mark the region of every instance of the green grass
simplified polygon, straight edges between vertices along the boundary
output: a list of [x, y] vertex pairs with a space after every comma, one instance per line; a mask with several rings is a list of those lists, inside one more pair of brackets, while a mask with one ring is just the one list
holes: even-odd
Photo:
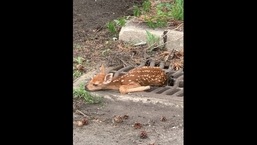
[[113, 20], [116, 24], [116, 26], [121, 26], [119, 27], [125, 26], [126, 21], [124, 17], [123, 17]]
[[85, 90], [83, 83], [78, 89], [74, 89], [73, 92], [73, 97], [76, 98], [80, 98], [84, 99], [86, 103], [91, 104], [97, 104], [102, 102], [102, 97], [94, 95], [93, 95]]
[[111, 21], [112, 22], [109, 22], [106, 24], [107, 28], [109, 31], [110, 32], [113, 34], [114, 34], [118, 31], [116, 31], [115, 22]]
[[82, 57], [76, 57], [78, 58], [74, 58], [75, 62], [79, 64], [80, 64], [84, 63], [82, 62], [86, 60]]
[[139, 6], [136, 6], [136, 4], [133, 8], [133, 15], [137, 17], [141, 15], [141, 12]]
[[134, 16], [138, 17], [142, 15], [145, 15], [144, 21], [145, 21], [148, 26], [148, 27], [153, 28], [157, 28], [157, 27], [161, 28], [162, 27], [166, 27], [169, 21], [172, 20], [183, 20], [183, 7], [184, 1], [182, 0], [175, 0], [174, 3], [170, 2], [163, 2], [156, 5], [156, 7], [151, 7], [151, 1], [149, 0], [145, 0], [142, 5], [141, 7], [137, 6], [134, 6], [133, 12], [134, 14]]
[[152, 51], [154, 47], [159, 45], [160, 39], [159, 37], [158, 37], [146, 30], [147, 43], [149, 47], [149, 50]]
[[109, 31], [110, 32], [115, 35], [117, 34], [119, 29], [125, 25], [126, 23], [125, 17], [121, 17], [121, 18], [116, 19], [107, 23], [106, 26]]
[[149, 0], [145, 0], [142, 4], [143, 10], [145, 12], [149, 12], [149, 11], [151, 7], [151, 2]]
[[[79, 77], [84, 73], [79, 70], [75, 69], [73, 69], [73, 78], [74, 80]], [[74, 58], [74, 62], [78, 64], [82, 65], [85, 60], [83, 57], [76, 57], [78, 58]], [[73, 67], [75, 67], [74, 65]]]
[[79, 70], [74, 70], [73, 73], [73, 78], [74, 80], [81, 76], [81, 75], [84, 73], [79, 71]]
[[177, 20], [183, 20], [183, 15], [184, 15], [183, 11], [184, 11], [183, 7], [184, 1], [182, 0], [175, 0], [175, 2], [172, 6], [171, 13], [174, 19]]

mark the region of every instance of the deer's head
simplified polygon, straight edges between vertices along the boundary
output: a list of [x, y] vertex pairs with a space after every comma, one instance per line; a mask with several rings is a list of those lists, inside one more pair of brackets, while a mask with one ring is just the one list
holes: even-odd
[[108, 75], [105, 71], [105, 68], [103, 64], [100, 68], [100, 72], [93, 77], [85, 87], [86, 90], [92, 91], [101, 90], [105, 89], [107, 85], [111, 82], [113, 77], [113, 73], [108, 73]]

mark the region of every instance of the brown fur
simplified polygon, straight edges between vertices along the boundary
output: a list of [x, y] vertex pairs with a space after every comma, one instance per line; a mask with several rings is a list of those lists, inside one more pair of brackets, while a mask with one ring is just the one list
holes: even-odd
[[160, 86], [164, 85], [167, 79], [166, 73], [160, 68], [158, 67], [143, 67], [137, 68], [130, 70], [127, 74], [113, 78], [113, 74], [110, 73], [108, 74], [105, 73], [105, 69], [103, 65], [102, 65], [100, 69], [100, 73], [93, 77], [91, 81], [86, 85], [86, 89], [90, 91], [102, 90], [107, 89], [118, 90], [123, 94], [131, 92], [142, 91], [149, 89], [150, 89], [150, 86]]

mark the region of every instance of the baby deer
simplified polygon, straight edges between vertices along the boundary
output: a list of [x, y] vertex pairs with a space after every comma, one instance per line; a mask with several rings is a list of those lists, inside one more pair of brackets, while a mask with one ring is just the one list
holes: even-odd
[[160, 86], [164, 85], [167, 79], [166, 73], [161, 68], [157, 67], [146, 67], [146, 66], [130, 70], [127, 74], [121, 76], [115, 77], [113, 77], [114, 73], [110, 73], [106, 74], [103, 64], [100, 68], [100, 73], [99, 73], [93, 77], [91, 81], [85, 86], [85, 89], [90, 91], [103, 90], [107, 89], [118, 90], [121, 94], [125, 94], [130, 92], [134, 92], [147, 90], [150, 89], [150, 86]]

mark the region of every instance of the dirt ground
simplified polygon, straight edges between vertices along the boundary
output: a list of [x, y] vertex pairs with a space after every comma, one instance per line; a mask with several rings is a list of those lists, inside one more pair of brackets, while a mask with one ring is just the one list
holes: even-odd
[[110, 1], [102, 0], [74, 0], [73, 3], [73, 19], [74, 17], [73, 27], [74, 31], [73, 32], [74, 43], [83, 42], [84, 42], [91, 37], [96, 36], [94, 39], [97, 37], [96, 33], [93, 33], [93, 30], [98, 29], [102, 27], [109, 21], [117, 18], [122, 16], [131, 15], [133, 14], [132, 8], [134, 3], [135, 4], [139, 4], [142, 0], [108, 0]]
[[[110, 1], [102, 0], [74, 0], [73, 3], [73, 38], [74, 46], [73, 57], [76, 58], [80, 57], [84, 58], [83, 67], [84, 65], [83, 73], [99, 68], [100, 64], [104, 64], [109, 67], [114, 66], [121, 65], [130, 65], [134, 66], [150, 58], [154, 58], [159, 59], [159, 56], [164, 52], [159, 49], [149, 52], [147, 52], [147, 45], [143, 46], [137, 46], [137, 47], [126, 44], [119, 40], [114, 41], [113, 38], [118, 37], [110, 33], [106, 27], [106, 23], [123, 16], [133, 16], [133, 5], [140, 5], [143, 0], [108, 0]], [[76, 66], [76, 63], [73, 64]]]
[[[104, 103], [96, 105], [81, 105], [81, 107], [77, 107], [76, 110], [82, 110], [88, 120], [88, 125], [80, 127], [74, 125], [73, 140], [73, 145], [122, 145], [120, 144], [129, 145], [148, 145], [152, 144], [157, 145], [183, 145], [183, 109], [181, 108], [171, 107], [159, 104], [155, 105], [151, 104], [137, 102], [137, 103], [132, 102], [116, 101], [112, 101], [105, 98]], [[127, 119], [123, 119], [120, 123], [114, 121], [115, 116], [120, 116], [122, 117], [126, 115], [129, 117]], [[84, 116], [79, 113], [74, 113], [74, 120], [82, 120]], [[144, 130], [147, 134], [147, 138], [140, 138], [140, 133]], [[134, 127], [135, 123], [139, 123], [143, 126], [137, 129]]]
[[[73, 145], [103, 145], [107, 144], [112, 145], [118, 145], [123, 144], [130, 145], [147, 144], [158, 145], [183, 144], [183, 108], [177, 108], [164, 106], [160, 104], [155, 105], [149, 104], [118, 101], [111, 101], [107, 99], [104, 99], [101, 104], [94, 104], [92, 105], [83, 103], [81, 100], [74, 99], [74, 120], [80, 120], [84, 116], [80, 113], [76, 112], [76, 110], [83, 112], [88, 120], [89, 124], [81, 127], [74, 125], [73, 134]], [[142, 3], [142, 0], [73, 0], [73, 40], [74, 46], [73, 57], [76, 58], [80, 57], [84, 59], [82, 72], [85, 73], [99, 68], [100, 64], [105, 64], [106, 66], [125, 65], [136, 65], [143, 61], [142, 60], [150, 57], [157, 56], [163, 52], [157, 51], [146, 55], [146, 53], [137, 47], [132, 47], [120, 41], [113, 41], [113, 35], [109, 32], [105, 26], [106, 23], [114, 19], [124, 16], [132, 15], [133, 11], [132, 10], [133, 5]], [[113, 119], [115, 115], [128, 115], [128, 118], [123, 120], [121, 123], [115, 123]], [[148, 137], [144, 139], [140, 138], [138, 134], [142, 131], [146, 131]], [[140, 129], [136, 129], [132, 126], [137, 122], [141, 123], [144, 126]], [[167, 121], [161, 121], [161, 117], [165, 117]], [[133, 54], [133, 59], [131, 59], [131, 54]], [[74, 62], [74, 66], [78, 65]]]
[[[86, 60], [83, 63], [84, 68], [83, 73], [98, 68], [101, 63], [105, 64], [108, 66], [112, 66], [120, 64], [121, 60], [117, 59], [122, 55], [124, 59], [129, 59], [130, 52], [133, 52], [133, 50], [127, 49], [119, 49], [124, 46], [123, 42], [117, 41], [113, 41], [113, 35], [108, 31], [106, 27], [106, 23], [123, 16], [128, 16], [133, 14], [132, 8], [134, 4], [138, 4], [142, 3], [142, 0], [108, 0], [110, 1], [102, 0], [73, 0], [73, 37], [74, 49], [73, 54], [74, 58], [82, 57]], [[120, 43], [120, 47], [116, 47], [119, 45]]]

